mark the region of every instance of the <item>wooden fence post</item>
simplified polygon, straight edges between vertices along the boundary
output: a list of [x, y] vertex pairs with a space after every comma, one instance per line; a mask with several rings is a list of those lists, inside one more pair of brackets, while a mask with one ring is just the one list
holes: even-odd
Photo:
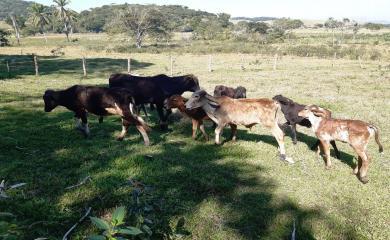
[[173, 58], [174, 57], [170, 56], [170, 75], [172, 78], [173, 74]]
[[85, 57], [83, 56], [82, 60], [83, 74], [84, 77], [87, 77], [87, 74], [86, 61]]
[[241, 55], [241, 70], [245, 71], [243, 70], [245, 70], [245, 66], [244, 57], [245, 56]]
[[10, 76], [10, 69], [9, 62], [7, 59], [6, 64], [6, 65], [8, 76]]
[[337, 52], [335, 52], [334, 55], [332, 65], [333, 68], [335, 63], [335, 62], [337, 58]]
[[276, 68], [278, 56], [278, 53], [277, 52], [274, 56], [274, 60], [273, 69], [275, 72]]
[[127, 60], [127, 71], [129, 75], [131, 71], [131, 59], [130, 56]]
[[361, 69], [363, 69], [364, 68], [362, 63], [361, 58], [362, 57], [358, 56], [359, 64]]
[[209, 55], [209, 56], [208, 71], [211, 72], [213, 71], [212, 66], [212, 55]]
[[35, 69], [35, 75], [38, 76], [39, 76], [39, 69], [37, 56], [34, 54], [33, 57]]

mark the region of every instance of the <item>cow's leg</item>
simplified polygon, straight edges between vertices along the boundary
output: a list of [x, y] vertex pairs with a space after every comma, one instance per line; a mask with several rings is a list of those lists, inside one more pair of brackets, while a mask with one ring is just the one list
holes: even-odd
[[79, 111], [81, 112], [77, 112], [76, 115], [77, 118], [81, 119], [81, 125], [79, 120], [78, 124], [77, 129], [81, 131], [82, 131], [85, 136], [85, 137], [89, 137], [90, 133], [89, 127], [88, 126], [87, 117], [87, 113], [84, 111]]
[[202, 133], [206, 140], [207, 142], [209, 139], [209, 138], [205, 130], [203, 121], [201, 119], [199, 122], [199, 127]]
[[223, 131], [224, 125], [221, 124], [221, 125], [218, 124], [215, 130], [215, 143], [219, 145], [220, 143], [221, 145], [220, 137], [221, 139], [221, 135]]
[[321, 140], [321, 143], [324, 153], [325, 160], [326, 166], [325, 168], [328, 170], [331, 168], [330, 151], [330, 146], [329, 141], [327, 141]]
[[125, 119], [122, 118], [122, 130], [120, 134], [117, 138], [118, 141], [122, 141], [124, 138], [128, 131], [128, 129], [131, 123]]
[[167, 118], [165, 114], [164, 115], [163, 105], [161, 104], [156, 104], [157, 110], [160, 120], [160, 126], [161, 130], [166, 130], [168, 129]]
[[290, 163], [294, 163], [294, 162], [291, 158], [286, 156], [284, 141], [284, 134], [282, 130], [280, 128], [277, 122], [275, 122], [275, 123], [271, 129], [273, 135], [277, 141], [278, 143], [280, 154], [280, 159], [284, 161], [286, 161]]
[[297, 144], [297, 140], [296, 129], [296, 125], [294, 122], [291, 126], [292, 135], [293, 143], [293, 144]]
[[338, 159], [342, 159], [340, 157], [340, 153], [338, 149], [334, 140], [330, 141], [330, 143], [332, 146], [335, 152], [336, 158]]
[[359, 149], [357, 152], [361, 159], [361, 166], [359, 170], [359, 178], [361, 182], [365, 184], [368, 183], [368, 179], [367, 174], [369, 163], [369, 158], [366, 152], [367, 151], [361, 150]]
[[146, 146], [149, 146], [150, 144], [149, 138], [145, 129], [142, 124], [137, 124], [136, 127], [137, 129], [141, 134], [143, 138], [145, 147]]
[[353, 174], [356, 175], [358, 174], [360, 167], [361, 169], [362, 164], [362, 160], [360, 156], [358, 154], [358, 161], [353, 171]]
[[143, 111], [146, 117], [147, 119], [148, 117], [148, 116], [145, 105], [143, 104], [141, 104], [140, 107]]
[[234, 124], [230, 124], [231, 130], [231, 137], [230, 137], [232, 141], [236, 141], [237, 127], [238, 126]]
[[81, 117], [77, 116], [75, 116], [75, 128], [78, 130], [83, 131], [81, 124]]
[[193, 119], [192, 120], [192, 139], [196, 140], [194, 139], [196, 139], [196, 135], [199, 124], [199, 122], [197, 120]]

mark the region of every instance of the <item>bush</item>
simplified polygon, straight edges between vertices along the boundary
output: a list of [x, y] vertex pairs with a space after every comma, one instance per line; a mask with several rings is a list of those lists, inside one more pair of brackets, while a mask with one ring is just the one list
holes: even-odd
[[0, 29], [0, 47], [5, 46], [9, 46], [9, 42], [8, 38], [10, 34], [10, 33], [2, 29]]

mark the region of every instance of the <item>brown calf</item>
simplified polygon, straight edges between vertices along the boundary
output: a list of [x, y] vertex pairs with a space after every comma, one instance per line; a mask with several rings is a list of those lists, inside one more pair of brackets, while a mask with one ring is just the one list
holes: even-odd
[[195, 139], [196, 137], [197, 129], [199, 128], [206, 140], [206, 141], [210, 140], [204, 128], [203, 120], [210, 120], [210, 119], [207, 115], [202, 108], [195, 108], [190, 110], [186, 109], [185, 104], [188, 100], [179, 95], [174, 95], [169, 98], [165, 100], [164, 104], [167, 109], [175, 108], [179, 109], [180, 112], [191, 118], [192, 122], [192, 138]]
[[[298, 113], [299, 116], [308, 118], [312, 125], [313, 130], [320, 141], [322, 149], [325, 154], [326, 166], [327, 170], [331, 167], [329, 143], [333, 140], [349, 143], [358, 155], [358, 163], [353, 171], [354, 175], [359, 173], [359, 178], [362, 183], [368, 183], [367, 173], [370, 157], [369, 159], [367, 152], [367, 147], [369, 140], [372, 135], [375, 135], [375, 140], [379, 147], [379, 152], [383, 153], [383, 148], [379, 140], [379, 132], [378, 128], [371, 124], [358, 120], [347, 120], [328, 118], [327, 119], [325, 110], [315, 105], [311, 105], [306, 107]], [[320, 146], [317, 152], [320, 153]]]
[[187, 109], [193, 109], [201, 107], [212, 120], [217, 123], [217, 127], [215, 130], [215, 140], [216, 144], [221, 144], [220, 137], [224, 127], [229, 124], [231, 128], [231, 137], [233, 141], [236, 139], [237, 125], [242, 125], [249, 128], [257, 124], [261, 124], [271, 130], [278, 143], [280, 151], [280, 159], [293, 163], [292, 159], [286, 157], [284, 142], [284, 132], [279, 128], [276, 116], [277, 112], [280, 108], [279, 103], [270, 99], [233, 99], [225, 96], [219, 97], [213, 97], [203, 90], [198, 91], [194, 92], [190, 99], [186, 103], [185, 105]]

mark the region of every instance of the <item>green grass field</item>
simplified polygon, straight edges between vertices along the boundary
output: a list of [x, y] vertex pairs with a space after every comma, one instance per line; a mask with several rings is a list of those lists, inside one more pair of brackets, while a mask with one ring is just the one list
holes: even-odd
[[[152, 146], [145, 147], [137, 131], [131, 128], [124, 142], [117, 142], [114, 136], [120, 132], [120, 120], [116, 117], [109, 117], [100, 125], [95, 116], [90, 116], [91, 138], [86, 139], [74, 129], [73, 113], [59, 107], [49, 114], [43, 111], [42, 93], [48, 88], [61, 89], [76, 84], [105, 85], [111, 72], [126, 72], [128, 54], [88, 51], [85, 47], [67, 46], [63, 57], [50, 56], [50, 46], [33, 45], [2, 48], [0, 54], [0, 179], [5, 179], [9, 185], [24, 181], [27, 185], [7, 192], [9, 199], [0, 199], [0, 212], [13, 213], [14, 218], [0, 216], [0, 221], [15, 223], [14, 231], [19, 234], [16, 239], [34, 239], [40, 237], [59, 239], [84, 213], [86, 207], [92, 207], [92, 216], [107, 218], [116, 206], [133, 206], [132, 188], [125, 183], [130, 177], [153, 187], [152, 198], [162, 203], [157, 218], [173, 228], [184, 218], [184, 227], [189, 234], [184, 235], [183, 239], [289, 239], [295, 222], [297, 239], [390, 239], [390, 183], [390, 160], [388, 154], [390, 147], [390, 70], [388, 61], [362, 60], [362, 69], [358, 60], [283, 56], [273, 71], [273, 56], [249, 54], [212, 54], [213, 72], [208, 72], [209, 55], [174, 54], [174, 75], [193, 73], [200, 79], [201, 86], [211, 92], [216, 84], [246, 86], [249, 98], [266, 97], [282, 94], [302, 103], [317, 104], [333, 110], [333, 117], [359, 119], [376, 124], [381, 129], [381, 139], [386, 155], [380, 155], [373, 139], [369, 145], [369, 152], [372, 158], [368, 174], [370, 182], [364, 186], [351, 172], [357, 160], [354, 152], [347, 144], [339, 143], [342, 160], [332, 158], [333, 168], [325, 171], [324, 162], [309, 148], [316, 140], [310, 129], [299, 128], [298, 144], [294, 146], [289, 135], [285, 138], [287, 153], [297, 162], [292, 166], [278, 160], [276, 142], [268, 131], [258, 125], [251, 130], [239, 128], [238, 142], [227, 142], [222, 146], [215, 146], [213, 140], [205, 143], [200, 134], [197, 141], [191, 139], [191, 124], [186, 118], [171, 122], [169, 132], [160, 132], [155, 114], [147, 122], [154, 128], [150, 136]], [[132, 53], [132, 72], [144, 75], [170, 73], [170, 54]], [[82, 239], [97, 231], [87, 219], [72, 233], [72, 239]], [[40, 77], [35, 77], [31, 58], [24, 54], [33, 52], [39, 55]], [[87, 55], [88, 78], [82, 78], [81, 55]], [[92, 181], [70, 191], [64, 188], [76, 184], [88, 175]], [[10, 76], [6, 72], [4, 59], [12, 61]], [[213, 138], [213, 130], [209, 122], [206, 129]], [[224, 137], [229, 137], [229, 129], [225, 129]], [[127, 220], [130, 224], [134, 221], [130, 215]], [[157, 232], [152, 238], [159, 239]]]

